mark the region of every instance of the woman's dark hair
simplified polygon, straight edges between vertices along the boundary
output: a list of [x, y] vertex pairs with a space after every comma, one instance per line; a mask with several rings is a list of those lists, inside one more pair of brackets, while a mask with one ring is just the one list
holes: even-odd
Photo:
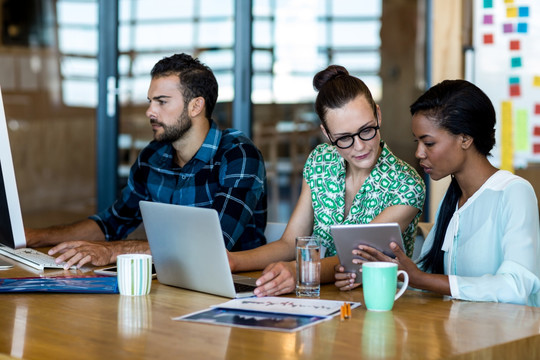
[[[431, 88], [416, 100], [410, 107], [411, 115], [422, 114], [435, 123], [438, 127], [442, 128], [455, 135], [465, 134], [473, 138], [473, 145], [479, 153], [487, 157], [495, 144], [495, 129], [496, 117], [494, 108], [491, 101], [482, 90], [470, 82], [463, 80], [445, 80]], [[424, 270], [440, 274], [444, 274], [444, 252], [441, 250], [448, 225], [453, 215], [462, 192], [456, 180], [452, 177], [451, 183], [440, 206], [433, 245], [429, 252], [419, 261]]]
[[201, 63], [198, 59], [194, 58], [187, 54], [183, 53], [173, 55], [169, 57], [165, 57], [156, 63], [151, 71], [151, 77], [154, 78], [164, 77], [176, 74], [179, 78], [179, 88], [183, 95], [185, 106], [193, 99], [197, 97], [204, 97], [206, 109], [205, 112], [206, 119], [211, 119], [218, 95], [218, 83], [211, 69], [207, 66]]
[[315, 104], [315, 109], [324, 127], [328, 131], [326, 124], [326, 114], [328, 110], [340, 108], [360, 95], [363, 95], [372, 107], [375, 118], [377, 118], [377, 109], [376, 104], [369, 89], [361, 79], [350, 75], [345, 67], [337, 65], [330, 65], [325, 69], [317, 73], [313, 79], [313, 87], [318, 93]]

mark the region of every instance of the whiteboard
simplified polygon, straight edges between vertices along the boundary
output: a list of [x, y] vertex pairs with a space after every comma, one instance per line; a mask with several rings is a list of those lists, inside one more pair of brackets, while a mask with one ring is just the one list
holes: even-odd
[[540, 0], [475, 0], [473, 14], [473, 66], [468, 65], [472, 70], [468, 77], [488, 95], [493, 103], [497, 114], [496, 143], [491, 160], [495, 166], [508, 170], [526, 167], [528, 163], [540, 162]]

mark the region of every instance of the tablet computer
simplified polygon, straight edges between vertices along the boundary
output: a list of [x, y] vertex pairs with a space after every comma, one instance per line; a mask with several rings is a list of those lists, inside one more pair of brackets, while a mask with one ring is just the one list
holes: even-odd
[[400, 227], [398, 223], [371, 223], [369, 224], [358, 224], [336, 225], [331, 225], [331, 232], [340, 262], [344, 267], [346, 272], [354, 272], [357, 274], [356, 279], [356, 283], [361, 283], [361, 273], [360, 271], [361, 265], [352, 263], [352, 259], [363, 259], [359, 256], [351, 254], [353, 249], [357, 249], [358, 245], [366, 245], [374, 248], [393, 258], [395, 257], [389, 246], [391, 242], [397, 243], [403, 251], [404, 247]]

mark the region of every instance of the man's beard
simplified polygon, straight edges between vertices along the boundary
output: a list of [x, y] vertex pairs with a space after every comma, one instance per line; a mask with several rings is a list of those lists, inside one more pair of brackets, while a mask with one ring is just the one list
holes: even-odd
[[178, 119], [176, 124], [172, 125], [166, 125], [162, 123], [155, 121], [150, 121], [158, 124], [163, 128], [163, 133], [159, 136], [156, 132], [154, 135], [154, 139], [161, 142], [168, 142], [172, 143], [178, 140], [182, 137], [190, 130], [192, 126], [192, 122], [188, 115], [187, 116], [187, 111], [184, 110]]

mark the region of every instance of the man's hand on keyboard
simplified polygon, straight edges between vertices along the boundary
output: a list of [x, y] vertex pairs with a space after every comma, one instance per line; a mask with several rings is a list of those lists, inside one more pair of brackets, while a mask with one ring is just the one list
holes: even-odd
[[91, 264], [97, 266], [107, 265], [115, 262], [116, 258], [116, 253], [114, 250], [114, 246], [119, 244], [108, 243], [103, 241], [67, 241], [55, 246], [49, 250], [48, 254], [54, 256], [60, 254], [56, 259], [56, 263], [66, 262], [64, 268], [69, 269], [72, 265], [76, 265], [79, 268], [86, 264]]

